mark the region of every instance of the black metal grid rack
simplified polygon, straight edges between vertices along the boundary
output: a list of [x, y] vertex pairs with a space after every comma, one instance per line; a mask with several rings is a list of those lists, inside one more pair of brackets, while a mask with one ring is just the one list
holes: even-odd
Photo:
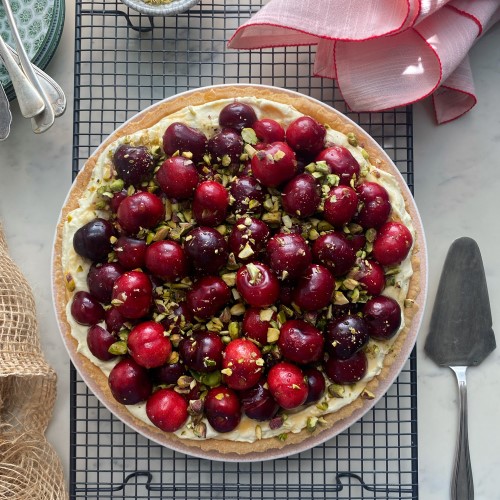
[[[155, 444], [131, 430], [107, 411], [89, 391], [72, 366], [71, 372], [71, 458], [70, 486], [72, 499], [138, 498], [220, 499], [324, 499], [328, 498], [363, 499], [413, 499], [418, 497], [417, 466], [416, 358], [414, 351], [398, 379], [383, 398], [364, 418], [337, 437], [304, 453], [273, 461], [253, 463], [212, 462], [183, 455]], [[411, 188], [413, 183], [412, 111], [408, 108], [380, 113], [349, 113], [333, 81], [310, 77], [315, 48], [305, 47], [243, 51], [226, 50], [226, 42], [237, 27], [261, 7], [261, 2], [249, 0], [207, 0], [178, 16], [151, 19], [128, 9], [117, 0], [78, 0], [76, 4], [76, 41], [73, 168], [74, 175], [101, 141], [125, 120], [154, 102], [182, 91], [210, 84], [244, 82], [269, 84], [294, 90], [313, 96], [349, 115], [379, 141], [398, 166]]]

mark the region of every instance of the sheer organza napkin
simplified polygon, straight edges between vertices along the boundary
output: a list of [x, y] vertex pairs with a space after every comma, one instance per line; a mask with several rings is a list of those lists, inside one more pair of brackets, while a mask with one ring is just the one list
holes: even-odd
[[461, 116], [475, 106], [476, 98], [468, 52], [477, 40], [500, 19], [500, 0], [271, 0], [248, 21], [238, 28], [228, 43], [229, 47], [237, 49], [251, 49], [282, 46], [317, 45], [313, 72], [317, 76], [337, 79], [341, 94], [352, 111], [380, 111], [415, 102], [432, 94], [437, 123], [445, 123]]

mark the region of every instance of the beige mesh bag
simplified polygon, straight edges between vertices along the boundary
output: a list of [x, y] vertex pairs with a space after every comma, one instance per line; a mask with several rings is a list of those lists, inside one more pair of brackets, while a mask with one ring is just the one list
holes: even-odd
[[2, 228], [0, 224], [0, 500], [7, 499], [13, 500], [66, 499], [67, 495], [65, 488], [62, 468], [58, 457], [46, 439], [44, 434], [52, 414], [56, 393], [56, 374], [43, 358], [38, 337], [34, 298], [26, 280], [8, 254]]

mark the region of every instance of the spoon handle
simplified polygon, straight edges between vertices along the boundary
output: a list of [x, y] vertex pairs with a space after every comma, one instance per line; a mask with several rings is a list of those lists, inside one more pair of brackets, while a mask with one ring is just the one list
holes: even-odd
[[32, 128], [35, 133], [41, 133], [51, 127], [55, 120], [55, 113], [47, 98], [38, 78], [34, 71], [29, 58], [22, 43], [16, 24], [14, 16], [10, 5], [9, 0], [2, 0], [5, 11], [18, 51], [19, 59], [23, 70], [42, 98], [45, 106], [42, 112], [34, 116], [31, 121], [32, 123]]
[[459, 392], [459, 429], [456, 448], [455, 462], [451, 487], [451, 496], [452, 500], [474, 500], [474, 489], [472, 471], [470, 459], [468, 439], [468, 414], [467, 407], [466, 366], [456, 366], [450, 367], [455, 373], [457, 379]]

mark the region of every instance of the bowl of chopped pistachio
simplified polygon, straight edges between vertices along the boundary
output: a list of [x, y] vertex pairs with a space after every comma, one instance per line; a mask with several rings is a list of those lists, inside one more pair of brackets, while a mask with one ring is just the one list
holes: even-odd
[[163, 16], [176, 15], [187, 10], [199, 2], [201, 0], [122, 0], [123, 3], [129, 7], [136, 10], [141, 13], [150, 16]]

